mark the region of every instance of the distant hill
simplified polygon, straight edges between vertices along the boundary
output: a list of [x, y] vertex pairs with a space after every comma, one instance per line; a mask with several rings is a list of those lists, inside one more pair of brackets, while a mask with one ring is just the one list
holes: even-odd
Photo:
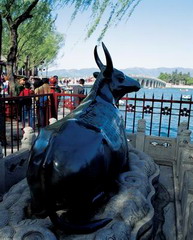
[[[181, 67], [173, 68], [168, 68], [164, 67], [148, 69], [149, 68], [142, 68], [137, 67], [133, 68], [119, 69], [122, 71], [126, 74], [129, 75], [133, 74], [136, 75], [142, 75], [154, 77], [158, 77], [159, 76], [161, 72], [171, 73], [177, 69], [178, 71], [179, 72], [186, 73], [190, 72], [190, 75], [193, 76], [193, 68], [179, 68]], [[60, 77], [73, 77], [77, 78], [82, 77], [92, 76], [93, 72], [98, 71], [100, 71], [96, 68], [86, 68], [82, 69], [72, 69], [66, 70], [68, 69], [62, 69], [58, 70], [48, 71], [48, 76], [58, 75]]]

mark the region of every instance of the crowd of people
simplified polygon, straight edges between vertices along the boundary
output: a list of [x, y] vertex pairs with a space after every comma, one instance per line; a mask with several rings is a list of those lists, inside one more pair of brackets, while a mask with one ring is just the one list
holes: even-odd
[[[47, 124], [46, 122], [50, 114], [49, 104], [49, 100], [48, 96], [36, 96], [38, 97], [30, 98], [19, 98], [17, 101], [17, 112], [19, 120], [19, 121], [23, 121], [22, 122], [23, 127], [25, 127], [26, 123], [27, 120], [30, 127], [35, 128], [35, 110], [38, 117], [38, 127], [43, 127]], [[24, 96], [36, 95], [49, 94], [49, 93], [53, 92], [49, 83], [49, 78], [29, 77], [31, 78], [21, 77], [17, 77], [15, 81], [15, 88], [14, 95], [17, 96], [23, 97]], [[10, 95], [9, 79], [6, 75], [2, 74], [0, 82], [0, 94], [6, 97], [6, 96]], [[55, 87], [57, 92], [61, 91], [57, 83], [58, 81], [58, 77], [56, 76], [52, 76], [55, 80]]]
[[[35, 93], [35, 89], [40, 87], [45, 84], [45, 82], [46, 80], [49, 86], [49, 80], [52, 78], [54, 78], [56, 83], [55, 84], [55, 91], [57, 92], [61, 92], [61, 90], [59, 86], [58, 85], [58, 76], [54, 75], [56, 76], [54, 76], [50, 78], [28, 77], [30, 78], [24, 77], [15, 77], [15, 95], [18, 96], [19, 96], [21, 91], [24, 89], [25, 83], [28, 83], [28, 87], [30, 83], [30, 85], [31, 93], [34, 94]], [[9, 77], [2, 73], [2, 74], [0, 77], [0, 94], [3, 95], [8, 95], [10, 94]], [[41, 94], [45, 93], [43, 92], [45, 91], [46, 93], [50, 93], [51, 86], [50, 88], [50, 85], [49, 87], [41, 89]]]
[[[54, 76], [50, 78], [44, 78], [40, 79], [39, 77], [32, 77], [28, 78], [24, 77], [17, 77], [15, 83], [15, 93], [14, 95], [22, 97], [23, 96], [37, 95], [37, 97], [29, 98], [19, 98], [17, 107], [18, 109], [18, 115], [19, 119], [23, 124], [24, 128], [27, 120], [28, 121], [28, 125], [35, 129], [35, 111], [38, 118], [38, 127], [43, 127], [48, 123], [46, 122], [49, 118], [51, 113], [51, 109], [49, 107], [49, 102], [50, 98], [48, 94], [54, 92], [61, 93], [62, 89], [58, 85], [58, 76]], [[0, 79], [0, 93], [5, 96], [10, 94], [9, 81], [8, 77], [3, 74]], [[84, 85], [85, 81], [84, 79], [80, 79], [77, 85], [73, 87], [73, 94], [84, 94]], [[82, 98], [78, 96], [74, 96], [74, 108], [77, 107], [82, 100]], [[50, 83], [54, 81], [54, 86]]]

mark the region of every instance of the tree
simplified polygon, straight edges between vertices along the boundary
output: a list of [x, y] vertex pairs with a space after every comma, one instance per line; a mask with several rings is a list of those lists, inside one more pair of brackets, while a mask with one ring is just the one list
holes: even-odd
[[60, 48], [63, 43], [63, 36], [56, 31], [54, 24], [55, 20], [51, 14], [51, 7], [46, 3], [42, 3], [37, 6], [32, 19], [26, 21], [19, 27], [18, 36], [18, 46], [17, 61], [17, 65], [20, 69], [26, 62], [26, 57], [28, 60], [28, 67], [32, 70], [35, 66], [39, 66], [43, 61], [46, 64], [50, 63], [56, 56]]
[[164, 73], [160, 73], [159, 77], [158, 78], [166, 82], [170, 82], [171, 78], [172, 78], [171, 75], [172, 74]]
[[166, 82], [171, 83], [176, 85], [183, 84], [189, 85], [193, 84], [193, 79], [190, 75], [190, 73], [184, 74], [181, 72], [177, 73], [179, 72], [176, 70], [171, 73], [173, 74], [164, 73], [160, 73], [159, 77], [158, 78]]
[[129, 18], [135, 8], [141, 0], [120, 0], [116, 1], [110, 0], [94, 0], [96, 1], [88, 0], [39, 0], [1, 0], [0, 5], [1, 12], [2, 16], [8, 27], [10, 34], [10, 47], [7, 56], [7, 72], [9, 76], [10, 80], [11, 89], [13, 90], [14, 86], [14, 74], [16, 66], [18, 54], [18, 30], [21, 25], [28, 20], [32, 18], [35, 13], [35, 11], [40, 4], [46, 4], [54, 9], [57, 5], [61, 7], [70, 4], [74, 4], [75, 10], [72, 16], [72, 22], [76, 15], [80, 11], [86, 11], [90, 7], [92, 10], [91, 19], [87, 35], [87, 37], [90, 37], [97, 27], [99, 23], [104, 15], [104, 13], [108, 11], [109, 15], [107, 19], [103, 29], [98, 39], [100, 41], [104, 36], [107, 30], [111, 25], [116, 24], [123, 19], [127, 12], [128, 13], [127, 17]]
[[10, 86], [11, 90], [14, 90], [14, 67], [16, 62], [16, 58], [18, 45], [18, 28], [26, 19], [31, 18], [32, 18], [31, 12], [36, 6], [39, 0], [27, 1], [4, 0], [1, 2], [1, 6], [2, 16], [6, 21], [8, 25], [10, 33], [10, 47], [9, 52], [7, 56], [7, 73], [9, 77], [10, 81]]
[[[63, 44], [63, 36], [57, 32], [54, 25], [55, 19], [52, 14], [52, 10], [51, 5], [46, 2], [41, 2], [32, 10], [33, 18], [27, 19], [18, 27], [18, 33], [17, 42], [18, 44], [17, 49], [17, 53], [15, 63], [13, 67], [13, 71], [16, 75], [19, 69], [24, 66], [32, 69], [36, 66], [40, 65], [43, 61], [47, 64], [55, 58], [60, 48], [61, 44]], [[3, 42], [3, 55], [7, 56], [9, 52], [10, 39], [9, 38], [9, 30], [8, 25], [6, 21], [4, 21]], [[42, 48], [42, 53], [40, 52]]]

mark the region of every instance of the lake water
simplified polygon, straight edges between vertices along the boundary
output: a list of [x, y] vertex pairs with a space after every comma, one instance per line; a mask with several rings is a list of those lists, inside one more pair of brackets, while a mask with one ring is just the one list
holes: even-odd
[[[152, 114], [145, 114], [143, 119], [146, 119], [146, 133], [149, 134], [151, 130], [151, 135], [159, 136], [165, 136], [176, 137], [177, 133], [178, 124], [183, 121], [188, 122], [189, 119], [189, 129], [193, 132], [193, 112], [191, 108], [191, 104], [188, 104], [188, 100], [186, 105], [186, 103], [181, 104], [177, 103], [171, 105], [171, 103], [164, 103], [162, 107], [160, 103], [154, 103], [154, 112], [153, 117], [151, 120]], [[155, 99], [161, 99], [163, 95], [163, 100], [171, 100], [172, 97], [174, 101], [175, 100], [180, 100], [183, 95], [193, 96], [193, 89], [163, 88], [157, 88], [153, 89], [141, 88], [136, 94], [136, 98], [143, 98], [145, 93], [145, 98], [153, 99], [153, 94]], [[142, 118], [141, 113], [136, 113], [136, 121], [134, 126], [133, 131], [136, 131], [137, 125], [137, 121]], [[165, 114], [160, 118], [161, 107], [166, 109], [163, 111], [167, 112], [172, 107], [171, 114]], [[128, 113], [127, 120], [128, 122], [133, 121], [132, 114]], [[127, 97], [134, 97], [136, 93], [130, 93]], [[131, 132], [131, 125], [127, 124], [127, 130]], [[149, 105], [152, 106], [152, 102], [145, 102], [145, 106]], [[185, 115], [190, 115], [190, 119], [189, 117]], [[193, 136], [190, 137], [193, 139]]]
[[[185, 103], [180, 105], [179, 103], [172, 104], [172, 108], [171, 113], [173, 114], [162, 114], [161, 119], [160, 116], [161, 108], [164, 108], [166, 113], [171, 107], [171, 103], [164, 103], [162, 107], [160, 103], [154, 103], [154, 107], [153, 114], [148, 113], [143, 115], [142, 110], [145, 105], [146, 106], [152, 106], [152, 102], [146, 101], [144, 106], [142, 105], [143, 103], [139, 101], [135, 102], [130, 100], [127, 104], [132, 104], [135, 108], [135, 112], [128, 112], [125, 118], [125, 107], [120, 105], [120, 110], [122, 110], [123, 115], [126, 120], [126, 128], [128, 132], [137, 132], [137, 124], [138, 120], [144, 118], [146, 121], [146, 134], [150, 135], [149, 134], [157, 136], [165, 136], [176, 137], [177, 133], [177, 130], [179, 122], [188, 121], [188, 116], [181, 116], [181, 112], [184, 111], [184, 115], [188, 114], [190, 115], [189, 124], [189, 129], [193, 132], [193, 110], [190, 105]], [[155, 89], [141, 88], [137, 93], [129, 93], [127, 96], [131, 98], [136, 96], [138, 98], [143, 98], [145, 93], [145, 98], [152, 99], [154, 94], [154, 99], [161, 99], [163, 94], [163, 100], [171, 100], [171, 97], [173, 97], [173, 100], [180, 100], [182, 95], [189, 95], [193, 97], [193, 89], [167, 88], [153, 88]], [[88, 87], [87, 92], [88, 93], [90, 89]], [[193, 135], [192, 138], [193, 140]]]
[[[155, 89], [142, 88], [136, 93], [137, 95], [137, 97], [143, 97], [144, 93], [147, 99], [148, 98], [152, 98], [153, 95], [153, 93], [155, 98], [161, 99], [163, 93], [164, 96], [164, 99], [171, 99], [171, 96], [173, 96], [173, 100], [180, 100], [181, 95], [193, 95], [193, 89], [187, 89], [169, 88], [153, 88]], [[135, 96], [135, 93], [131, 93], [130, 92], [129, 97], [131, 97]]]
[[[164, 99], [171, 99], [172, 94], [173, 95], [173, 99], [176, 100], [180, 100], [181, 95], [193, 95], [193, 88], [191, 89], [186, 88], [182, 89], [178, 88], [156, 88], [152, 89], [146, 88], [142, 88], [136, 93], [138, 98], [140, 98], [144, 96], [145, 93], [146, 98], [152, 98], [153, 95], [153, 93], [155, 98], [161, 99], [163, 93], [164, 97]], [[131, 93], [127, 95], [130, 97], [134, 97], [135, 95], [135, 93]], [[91, 88], [92, 87], [86, 87], [86, 91], [88, 94]]]

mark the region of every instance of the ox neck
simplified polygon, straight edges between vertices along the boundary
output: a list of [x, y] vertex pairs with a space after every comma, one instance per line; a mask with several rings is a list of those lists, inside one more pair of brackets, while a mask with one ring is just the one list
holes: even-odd
[[104, 84], [100, 90], [99, 89], [99, 94], [100, 98], [104, 99], [103, 100], [112, 104], [115, 105], [115, 101], [116, 102], [112, 93], [110, 90], [109, 86], [108, 84]]

